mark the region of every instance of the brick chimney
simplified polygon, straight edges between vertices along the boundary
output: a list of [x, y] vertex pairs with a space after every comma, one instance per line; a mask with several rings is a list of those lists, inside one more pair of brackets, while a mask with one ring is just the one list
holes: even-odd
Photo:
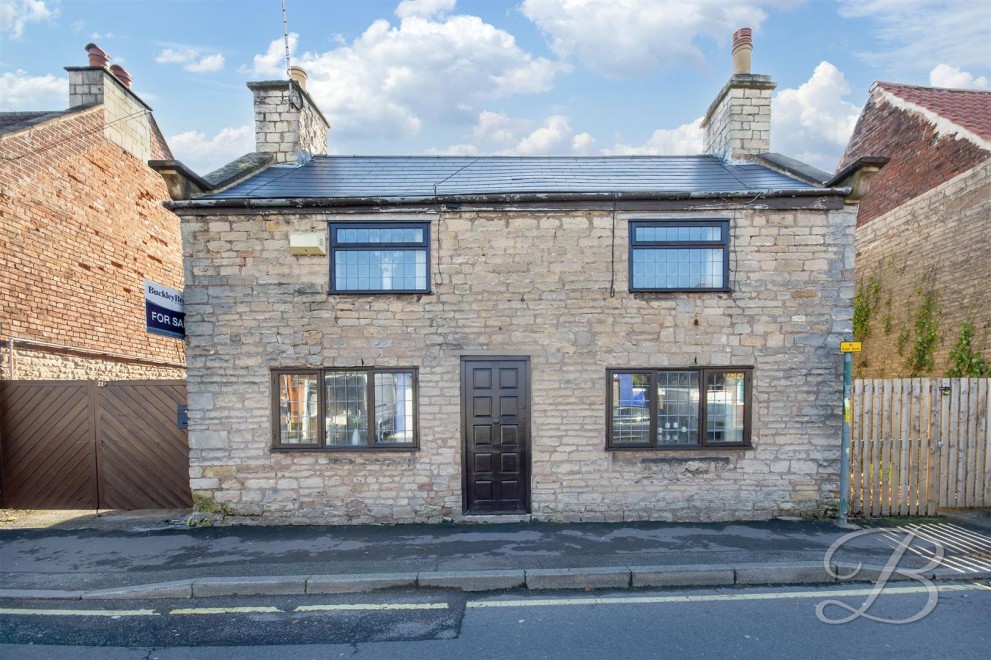
[[734, 69], [730, 79], [710, 106], [701, 125], [704, 130], [704, 153], [716, 155], [727, 160], [747, 160], [770, 150], [771, 93], [777, 87], [769, 75], [751, 74], [752, 35], [750, 28], [742, 28], [733, 35], [732, 53]]
[[119, 65], [108, 66], [111, 57], [96, 44], [90, 43], [84, 47], [88, 57], [88, 66], [66, 66], [69, 82], [69, 108], [83, 106], [102, 106], [105, 124], [104, 133], [107, 139], [117, 144], [141, 161], [151, 159], [152, 143], [151, 108], [131, 90], [131, 76]]
[[291, 81], [264, 81], [247, 83], [248, 88], [252, 91], [254, 99], [256, 151], [273, 155], [276, 163], [306, 164], [314, 155], [326, 155], [329, 123], [306, 90], [307, 74], [301, 67], [291, 67]]

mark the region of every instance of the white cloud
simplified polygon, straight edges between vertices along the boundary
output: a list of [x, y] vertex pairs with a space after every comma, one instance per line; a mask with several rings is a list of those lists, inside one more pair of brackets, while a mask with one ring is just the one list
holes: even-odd
[[223, 69], [225, 61], [222, 54], [218, 53], [204, 56], [197, 61], [187, 64], [183, 69], [195, 73], [214, 72]]
[[988, 70], [991, 65], [991, 13], [986, 2], [974, 0], [840, 0], [840, 15], [847, 18], [866, 18], [874, 22], [876, 41], [883, 47], [875, 51], [859, 54], [870, 63], [890, 68], [897, 76], [929, 70], [941, 63], [950, 62], [970, 70]]
[[523, 119], [515, 119], [504, 113], [487, 111], [482, 111], [473, 130], [474, 135], [481, 140], [499, 144], [507, 144], [517, 141], [521, 134], [529, 130], [533, 122]]
[[552, 48], [562, 57], [576, 57], [594, 71], [614, 79], [634, 77], [665, 66], [701, 65], [703, 57], [696, 43], [699, 37], [708, 37], [723, 44], [735, 30], [743, 26], [759, 29], [766, 17], [765, 7], [789, 7], [798, 4], [800, 0], [523, 0], [521, 11], [549, 37]]
[[[285, 43], [285, 38], [279, 38], [270, 43], [265, 53], [254, 56], [252, 67], [247, 70], [251, 75], [260, 78], [268, 78], [285, 79], [287, 75]], [[294, 55], [298, 44], [298, 33], [289, 33], [288, 38], [290, 55]]]
[[571, 128], [568, 117], [561, 115], [554, 115], [546, 119], [543, 125], [526, 136], [510, 149], [503, 150], [500, 155], [534, 156], [541, 155], [586, 155], [590, 154], [595, 141], [589, 133], [577, 133]]
[[57, 10], [49, 8], [48, 4], [43, 0], [4, 0], [0, 5], [0, 34], [7, 34], [14, 39], [19, 39], [23, 34], [27, 23], [51, 19], [57, 14]]
[[427, 149], [424, 154], [434, 156], [473, 156], [478, 155], [478, 147], [472, 144], [455, 144], [442, 149], [432, 148]]
[[967, 71], [962, 71], [957, 67], [945, 64], [939, 64], [929, 73], [929, 81], [932, 86], [948, 88], [977, 89], [987, 89], [991, 88], [991, 82], [988, 77], [984, 76], [975, 77]]
[[[569, 68], [563, 64], [532, 55], [518, 46], [513, 36], [473, 16], [443, 14], [455, 3], [437, 1], [403, 5], [399, 26], [377, 19], [359, 37], [328, 52], [306, 53], [295, 59], [309, 73], [308, 88], [332, 123], [336, 135], [343, 141], [357, 137], [406, 138], [419, 134], [426, 123], [467, 124], [477, 116], [477, 107], [488, 100], [550, 90], [556, 75]], [[284, 50], [281, 38], [272, 42], [264, 55], [254, 57], [253, 74], [273, 75], [284, 70]], [[296, 38], [292, 34], [291, 45], [295, 50]]]
[[828, 62], [823, 61], [816, 68], [811, 78], [796, 89], [784, 89], [778, 92], [772, 100], [771, 146], [773, 151], [779, 152], [829, 171], [834, 169], [853, 130], [861, 109], [843, 99], [850, 94], [851, 89], [842, 72]]
[[21, 69], [13, 72], [6, 72], [0, 75], [0, 110], [8, 111], [29, 110], [55, 110], [62, 109], [68, 103], [68, 83], [66, 78], [58, 79], [51, 75], [39, 76], [31, 76]]
[[223, 69], [225, 62], [223, 55], [219, 53], [205, 55], [197, 49], [191, 48], [174, 49], [166, 48], [156, 56], [155, 61], [162, 64], [181, 64], [184, 70], [194, 73], [214, 72]]
[[172, 136], [166, 139], [175, 157], [198, 173], [206, 173], [218, 168], [239, 157], [254, 150], [254, 127], [250, 125], [223, 129], [210, 139], [201, 131], [189, 131]]
[[447, 13], [453, 10], [457, 0], [404, 0], [398, 6], [394, 13], [401, 18], [406, 18], [415, 16], [420, 17], [427, 18]]
[[692, 122], [684, 124], [674, 129], [657, 129], [643, 145], [637, 146], [622, 144], [616, 144], [613, 148], [603, 150], [603, 155], [691, 155], [701, 153], [703, 148], [703, 132], [699, 125], [704, 118], [700, 117]]

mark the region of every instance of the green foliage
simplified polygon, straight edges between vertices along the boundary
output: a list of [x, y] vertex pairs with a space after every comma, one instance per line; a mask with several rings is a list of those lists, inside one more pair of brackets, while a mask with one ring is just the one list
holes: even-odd
[[897, 352], [899, 356], [903, 356], [905, 349], [910, 338], [910, 332], [908, 328], [903, 328], [900, 332], [897, 338], [896, 342], [896, 346]]
[[196, 512], [201, 512], [223, 516], [230, 515], [235, 515], [236, 511], [232, 506], [226, 503], [217, 502], [214, 498], [200, 495], [195, 495], [193, 509]]
[[915, 341], [912, 350], [907, 359], [907, 364], [913, 377], [931, 372], [934, 364], [934, 352], [939, 338], [940, 308], [937, 295], [934, 289], [930, 287], [916, 292], [922, 296], [922, 302], [916, 315], [915, 330]]
[[985, 363], [982, 354], [974, 350], [972, 345], [974, 330], [974, 326], [971, 321], [967, 321], [962, 324], [957, 340], [949, 353], [950, 367], [945, 376], [954, 378], [965, 377], [978, 377], [991, 376], [991, 364]]
[[857, 286], [854, 297], [853, 322], [853, 336], [855, 341], [865, 341], [870, 335], [870, 321], [880, 302], [881, 286], [879, 275], [874, 275]]
[[884, 332], [886, 336], [891, 334], [892, 330], [892, 319], [890, 314], [884, 316], [882, 321], [883, 325]]

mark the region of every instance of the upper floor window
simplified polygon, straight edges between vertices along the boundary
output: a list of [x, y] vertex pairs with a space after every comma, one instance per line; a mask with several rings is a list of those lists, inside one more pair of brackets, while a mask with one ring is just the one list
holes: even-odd
[[636, 369], [607, 371], [607, 393], [608, 417], [607, 448], [614, 449], [733, 447], [750, 446], [750, 425], [752, 402], [751, 387], [752, 369], [748, 367], [693, 369]]
[[343, 223], [330, 225], [331, 269], [331, 291], [347, 293], [425, 293], [430, 291], [429, 270], [429, 223]]
[[729, 220], [706, 221], [630, 221], [630, 270], [629, 279], [631, 291], [728, 291], [729, 235]]

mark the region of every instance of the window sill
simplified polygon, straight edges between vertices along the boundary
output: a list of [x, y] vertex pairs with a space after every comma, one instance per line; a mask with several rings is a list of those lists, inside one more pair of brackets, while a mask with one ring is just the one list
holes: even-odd
[[682, 446], [636, 446], [622, 447], [606, 446], [604, 450], [615, 452], [632, 452], [636, 451], [657, 453], [658, 452], [682, 452], [691, 451], [707, 453], [723, 450], [731, 450], [735, 451], [755, 449], [752, 444], [727, 444], [725, 445], [710, 445], [704, 446], [700, 445]]
[[286, 453], [315, 452], [320, 453], [374, 453], [393, 452], [410, 453], [419, 451], [420, 447], [394, 446], [372, 447], [349, 446], [343, 447], [327, 447], [305, 446], [293, 447], [282, 446], [278, 447], [270, 447], [271, 452]]
[[733, 292], [733, 290], [729, 288], [707, 289], [688, 288], [678, 289], [634, 289], [630, 288], [628, 292], [638, 294], [649, 293], [647, 294], [658, 293], [696, 293], [700, 294], [709, 293], [719, 293], [728, 294]]
[[343, 296], [396, 295], [403, 296], [426, 295], [432, 295], [432, 290], [392, 290], [384, 291], [380, 290], [362, 291], [349, 290], [345, 291], [331, 290], [327, 290], [327, 296]]

